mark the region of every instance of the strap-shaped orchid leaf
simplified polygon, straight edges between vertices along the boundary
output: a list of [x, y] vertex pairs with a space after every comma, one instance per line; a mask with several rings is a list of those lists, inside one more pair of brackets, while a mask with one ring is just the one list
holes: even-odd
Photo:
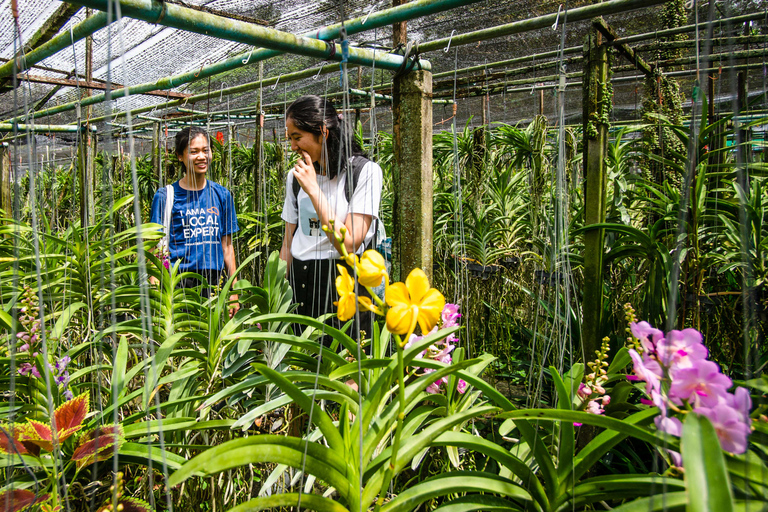
[[294, 507], [306, 510], [314, 510], [320, 512], [350, 512], [347, 508], [335, 501], [331, 499], [316, 495], [303, 493], [282, 493], [271, 496], [255, 498], [248, 501], [230, 510], [229, 512], [247, 512], [265, 510], [272, 510], [282, 507]]

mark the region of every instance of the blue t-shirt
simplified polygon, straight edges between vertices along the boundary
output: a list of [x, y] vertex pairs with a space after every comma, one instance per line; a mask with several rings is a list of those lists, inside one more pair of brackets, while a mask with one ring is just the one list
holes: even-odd
[[[180, 271], [220, 270], [224, 269], [224, 257], [221, 241], [223, 237], [239, 230], [233, 199], [229, 189], [207, 179], [205, 187], [199, 191], [183, 190], [178, 181], [174, 183], [174, 198], [171, 216], [171, 231], [169, 239], [170, 260], [172, 264], [181, 258]], [[162, 224], [167, 194], [164, 186], [154, 194], [151, 212], [151, 222]]]

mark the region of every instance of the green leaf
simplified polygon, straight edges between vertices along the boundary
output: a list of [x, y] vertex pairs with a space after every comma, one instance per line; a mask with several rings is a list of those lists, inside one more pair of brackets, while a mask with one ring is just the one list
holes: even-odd
[[13, 329], [14, 323], [13, 318], [6, 312], [0, 309], [0, 327], [2, 327], [2, 330], [6, 330], [11, 332], [15, 329]]
[[156, 468], [165, 466], [170, 470], [178, 470], [186, 461], [186, 459], [172, 452], [163, 450], [158, 447], [151, 445], [139, 443], [125, 443], [120, 449], [118, 453], [118, 458], [119, 462], [137, 464], [145, 466], [152, 466]]
[[126, 439], [135, 438], [139, 438], [151, 435], [162, 434], [167, 434], [171, 432], [180, 431], [212, 430], [217, 429], [230, 429], [236, 420], [231, 419], [203, 421], [198, 421], [194, 418], [167, 418], [162, 420], [152, 420], [125, 426], [125, 435]]
[[[593, 465], [611, 449], [627, 437], [626, 433], [611, 429], [607, 429], [596, 436], [580, 451], [575, 459], [572, 474], [576, 480], [580, 479]], [[625, 423], [632, 425], [641, 424], [656, 416], [659, 412], [657, 408], [650, 408], [634, 414], [622, 420]], [[570, 468], [568, 472], [571, 473]]]
[[128, 350], [128, 344], [126, 336], [121, 336], [118, 345], [116, 353], [114, 358], [112, 380], [113, 400], [117, 397], [121, 396], [127, 391], [127, 387], [125, 385], [125, 375], [127, 366]]
[[689, 413], [684, 422], [681, 442], [683, 459], [685, 466], [685, 476], [688, 499], [688, 510], [695, 512], [733, 512], [733, 500], [730, 481], [725, 463], [725, 458], [714, 428], [707, 418], [694, 413]]
[[54, 327], [50, 334], [50, 337], [56, 339], [61, 339], [72, 317], [80, 309], [87, 306], [86, 304], [81, 302], [78, 302], [71, 304], [63, 310]]
[[350, 512], [347, 508], [331, 499], [316, 495], [303, 493], [284, 493], [266, 497], [254, 498], [231, 509], [227, 512], [244, 512], [266, 510], [273, 510], [282, 507], [295, 507], [302, 510], [314, 510], [320, 512]]
[[523, 509], [513, 502], [497, 497], [490, 495], [471, 495], [451, 500], [450, 502], [435, 509], [434, 512], [471, 512], [480, 510], [490, 512], [500, 511], [498, 512], [522, 511]]
[[292, 398], [296, 403], [300, 407], [308, 414], [312, 413], [310, 421], [315, 422], [322, 431], [330, 447], [341, 452], [344, 448], [344, 442], [339, 432], [334, 425], [327, 413], [314, 405], [312, 399], [304, 394], [304, 392], [279, 373], [264, 365], [255, 363], [254, 368], [278, 386], [281, 390]]
[[530, 496], [527, 491], [517, 484], [491, 473], [464, 471], [456, 471], [442, 474], [419, 483], [402, 492], [381, 508], [381, 512], [410, 512], [426, 501], [441, 496], [446, 496], [460, 492], [477, 492], [492, 493], [517, 499], [530, 500]]
[[522, 420], [539, 421], [543, 420], [554, 421], [565, 421], [576, 422], [611, 429], [653, 444], [674, 450], [678, 449], [678, 444], [675, 439], [657, 434], [645, 429], [614, 418], [577, 411], [529, 409], [520, 410], [501, 413], [496, 417]]
[[[673, 492], [671, 493], [656, 494], [652, 496], [635, 500], [617, 507], [613, 508], [613, 512], [682, 512], [686, 510], [687, 500], [686, 492]], [[690, 512], [699, 512], [693, 510]]]
[[317, 443], [307, 442], [301, 439], [274, 435], [260, 435], [229, 441], [205, 451], [188, 462], [180, 469], [171, 475], [168, 481], [168, 486], [173, 487], [196, 475], [210, 475], [233, 468], [254, 463], [272, 463], [285, 464], [313, 475], [336, 488], [342, 498], [346, 500], [352, 492], [359, 493], [357, 479], [352, 483], [346, 477], [347, 463], [341, 456], [330, 449]]
[[[619, 496], [623, 498], [640, 497], [647, 497], [661, 493], [682, 492], [686, 489], [684, 482], [679, 479], [655, 475], [614, 475], [591, 478], [577, 484], [572, 493], [576, 500], [570, 505], [579, 510], [586, 504], [604, 500], [608, 497]], [[660, 495], [658, 499], [664, 499]], [[565, 492], [571, 494], [569, 490]]]
[[539, 480], [527, 464], [496, 443], [478, 436], [462, 432], [445, 432], [431, 443], [436, 446], [452, 446], [464, 448], [484, 455], [509, 469], [515, 477], [520, 478], [524, 486], [544, 510], [549, 508], [546, 494]]

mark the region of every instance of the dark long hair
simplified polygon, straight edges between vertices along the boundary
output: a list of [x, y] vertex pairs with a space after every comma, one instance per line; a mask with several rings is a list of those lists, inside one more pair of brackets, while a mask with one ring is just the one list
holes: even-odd
[[327, 128], [328, 134], [325, 146], [327, 150], [326, 171], [332, 180], [340, 171], [345, 172], [349, 157], [357, 155], [366, 155], [355, 139], [352, 132], [340, 118], [334, 106], [326, 99], [313, 95], [309, 95], [298, 98], [286, 109], [286, 119], [290, 118], [298, 129], [311, 133], [316, 136], [322, 136], [323, 125]]
[[[195, 139], [199, 135], [203, 135], [210, 144], [210, 139], [206, 130], [198, 126], [190, 126], [181, 130], [175, 137], [175, 153], [180, 158], [183, 154], [184, 150], [188, 148], [190, 141]], [[186, 162], [181, 162], [186, 172]]]

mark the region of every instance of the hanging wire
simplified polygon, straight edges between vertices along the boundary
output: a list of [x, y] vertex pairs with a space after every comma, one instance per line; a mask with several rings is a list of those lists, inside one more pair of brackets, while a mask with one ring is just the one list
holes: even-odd
[[[17, 181], [13, 179], [14, 187], [12, 214], [14, 221], [13, 265], [12, 278], [13, 293], [18, 297], [20, 268], [19, 267], [19, 242], [21, 238], [21, 208]], [[18, 308], [12, 308], [11, 313], [13, 321], [11, 328], [11, 342], [9, 346], [10, 362], [8, 424], [13, 425], [15, 417], [16, 379], [16, 344], [12, 341], [17, 339]], [[14, 18], [13, 28], [15, 33], [13, 40], [14, 50], [12, 62], [12, 76], [14, 111], [18, 110], [19, 103], [18, 92], [18, 84], [17, 55], [21, 54], [22, 66], [24, 66], [24, 56], [21, 29], [19, 23], [17, 0], [12, 0], [11, 4]], [[10, 457], [17, 455], [26, 473], [30, 475], [35, 489], [35, 495], [39, 493], [40, 483], [33, 471], [26, 464], [21, 454], [17, 452]], [[18, 145], [20, 137], [17, 123], [13, 123], [13, 130], [14, 137], [13, 142], [14, 154], [11, 160], [14, 165], [20, 160]], [[6, 488], [12, 489], [15, 481], [11, 477], [11, 472], [6, 470]], [[8, 438], [13, 438], [12, 433], [3, 429]], [[57, 462], [54, 454], [54, 471], [57, 471]], [[23, 94], [23, 100], [26, 106], [26, 98]], [[25, 135], [29, 140], [29, 131]], [[12, 176], [16, 174], [12, 168]], [[15, 447], [14, 443], [9, 444]]]
[[[156, 375], [156, 368], [154, 343], [150, 342], [149, 337], [151, 330], [151, 314], [146, 264], [146, 260], [143, 249], [143, 238], [141, 234], [142, 219], [139, 201], [134, 199], [134, 217], [136, 224], [136, 232], [137, 262], [139, 273], [139, 288], [141, 319], [141, 339], [143, 355], [151, 357], [151, 364], [144, 366], [145, 382], [152, 382], [152, 376]], [[123, 73], [123, 83], [126, 88], [125, 99], [129, 97], [128, 87], [129, 82], [125, 57], [125, 46], [122, 15], [119, 1], [115, 0], [115, 6], [118, 40], [120, 51], [120, 62]], [[165, 452], [165, 443], [163, 429], [163, 423], [159, 393], [154, 393], [155, 408], [157, 412], [158, 434], [159, 443], [162, 456], [161, 466], [164, 481], [161, 489], [167, 489], [167, 484], [169, 473]], [[139, 198], [139, 193], [135, 155], [135, 142], [133, 134], [131, 110], [127, 110], [126, 115], [126, 123], [128, 127], [128, 137], [131, 168], [131, 181], [134, 195]], [[150, 505], [154, 507], [154, 474], [152, 460], [150, 456], [147, 473]], [[173, 505], [170, 493], [165, 491], [167, 510], [173, 512]], [[148, 421], [148, 445], [151, 437], [149, 430], [151, 427]]]

